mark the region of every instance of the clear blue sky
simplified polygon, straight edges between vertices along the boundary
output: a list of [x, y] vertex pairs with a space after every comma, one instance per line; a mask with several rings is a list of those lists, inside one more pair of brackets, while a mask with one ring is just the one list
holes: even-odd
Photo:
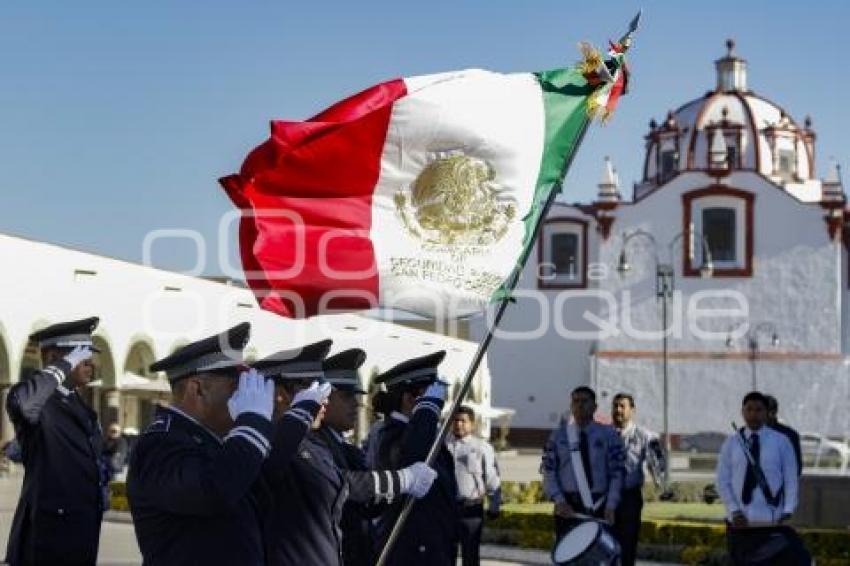
[[[143, 237], [154, 228], [189, 228], [208, 238], [210, 261], [217, 255], [217, 228], [220, 216], [233, 208], [215, 180], [237, 169], [248, 150], [266, 138], [270, 118], [303, 119], [335, 101], [372, 84], [395, 77], [474, 67], [510, 72], [543, 69], [572, 64], [578, 57], [576, 43], [584, 38], [600, 46], [621, 33], [639, 5], [644, 7], [644, 21], [630, 57], [633, 69], [632, 91], [609, 126], [592, 130], [577, 158], [566, 185], [570, 200], [592, 200], [604, 155], [610, 155], [618, 168], [626, 196], [640, 173], [647, 122], [714, 87], [713, 61], [724, 53], [724, 39], [735, 37], [739, 54], [749, 61], [749, 87], [781, 104], [798, 120], [811, 113], [817, 133], [818, 174], [824, 174], [827, 156], [835, 156], [850, 170], [847, 103], [849, 81], [846, 54], [850, 2], [843, 0], [809, 2], [718, 0], [711, 2], [658, 1], [630, 2], [479, 0], [392, 2], [230, 0], [58, 1], [21, 0], [0, 5], [0, 230], [134, 261], [141, 260]], [[154, 248], [155, 265], [171, 269], [189, 268], [194, 262], [191, 246], [185, 243]], [[212, 260], [206, 272], [220, 271]]]

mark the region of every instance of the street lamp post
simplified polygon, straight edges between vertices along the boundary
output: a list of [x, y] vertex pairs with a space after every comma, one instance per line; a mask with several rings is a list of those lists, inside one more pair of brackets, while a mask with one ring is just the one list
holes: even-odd
[[[653, 234], [643, 230], [637, 230], [623, 236], [623, 243], [619, 257], [617, 269], [622, 277], [631, 269], [626, 256], [627, 247], [630, 241], [636, 238], [643, 238], [649, 241], [652, 246], [653, 256], [655, 264], [656, 290], [656, 298], [661, 301], [662, 319], [662, 386], [663, 420], [662, 425], [666, 453], [664, 475], [665, 485], [669, 485], [670, 473], [670, 456], [672, 447], [669, 426], [669, 387], [668, 364], [668, 323], [669, 311], [668, 304], [674, 293], [675, 285], [675, 273], [673, 259], [673, 247], [681, 239], [692, 232], [687, 231], [678, 233], [667, 245], [669, 262], [661, 263], [658, 251], [659, 246]], [[710, 250], [706, 239], [703, 235], [697, 234], [702, 242], [703, 260], [699, 275], [704, 278], [712, 277], [713, 265]]]
[[[751, 391], [758, 391], [757, 380], [757, 361], [759, 356], [760, 346], [760, 338], [768, 333], [771, 338], [771, 345], [776, 348], [780, 342], [777, 327], [773, 322], [767, 321], [763, 321], [749, 328], [746, 334], [747, 345], [750, 353], [749, 357], [751, 364]], [[727, 338], [727, 347], [732, 347], [733, 343], [730, 330], [730, 334]]]

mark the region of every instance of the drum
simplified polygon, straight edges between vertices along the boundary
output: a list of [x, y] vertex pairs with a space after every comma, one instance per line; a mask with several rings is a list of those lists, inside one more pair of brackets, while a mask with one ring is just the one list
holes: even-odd
[[730, 554], [734, 563], [755, 566], [805, 566], [811, 564], [811, 558], [804, 545], [802, 540], [792, 527], [785, 525], [759, 526], [735, 528], [728, 528], [727, 532]]
[[594, 520], [586, 520], [580, 522], [563, 537], [556, 545], [552, 553], [552, 560], [556, 565], [605, 566], [619, 564], [620, 552], [620, 546], [605, 524]]

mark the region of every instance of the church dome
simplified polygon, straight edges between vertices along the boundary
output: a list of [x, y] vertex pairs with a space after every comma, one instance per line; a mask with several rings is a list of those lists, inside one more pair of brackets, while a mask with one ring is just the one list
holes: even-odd
[[811, 121], [807, 116], [802, 127], [780, 106], [748, 89], [746, 61], [734, 53], [735, 42], [727, 40], [727, 55], [715, 62], [717, 77], [714, 89], [670, 112], [661, 124], [652, 119], [646, 141], [647, 148], [642, 182], [636, 186], [636, 199], [673, 179], [680, 173], [690, 171], [707, 171], [724, 174], [737, 170], [755, 171], [784, 188], [802, 200], [820, 200], [820, 182], [815, 179], [814, 160], [814, 133], [811, 128]]

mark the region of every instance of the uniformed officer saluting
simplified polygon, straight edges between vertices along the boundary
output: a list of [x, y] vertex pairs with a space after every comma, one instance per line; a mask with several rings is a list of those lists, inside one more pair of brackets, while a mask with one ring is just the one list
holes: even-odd
[[169, 407], [158, 407], [154, 421], [140, 438], [131, 458], [128, 480], [128, 496], [140, 549], [146, 565], [179, 565], [202, 564], [257, 566], [264, 563], [260, 518], [251, 489], [260, 474], [262, 464], [269, 453], [272, 435], [273, 385], [254, 371], [244, 371], [242, 351], [249, 338], [250, 324], [243, 323], [223, 333], [188, 345], [152, 365], [150, 371], [165, 371], [171, 384], [174, 403]]
[[[398, 495], [409, 493], [419, 498], [427, 492], [437, 474], [421, 462], [404, 470], [375, 472], [344, 470], [336, 465], [324, 436], [311, 432], [302, 441], [296, 457], [285, 461], [278, 460], [273, 453], [264, 466], [264, 478], [273, 495], [273, 501], [265, 525], [267, 564], [277, 566], [327, 566], [342, 565], [342, 536], [340, 524], [343, 507], [347, 500], [363, 503], [390, 500]], [[314, 380], [323, 378], [323, 362], [331, 345], [330, 339], [296, 349], [280, 352], [254, 364], [254, 368], [275, 379], [277, 386], [276, 401], [279, 411], [285, 409], [291, 399], [296, 411], [303, 396], [319, 391], [321, 404], [325, 405], [332, 386], [326, 382], [319, 386]], [[319, 429], [324, 411], [304, 423], [305, 428]]]
[[[356, 425], [360, 400], [366, 392], [361, 386], [358, 371], [366, 359], [366, 353], [360, 349], [349, 349], [323, 360], [323, 369], [327, 382], [333, 385], [334, 389], [329, 398], [322, 425], [316, 432], [328, 447], [338, 468], [345, 470], [365, 471], [369, 469], [366, 460], [365, 452], [359, 447], [346, 440], [344, 434], [354, 429]], [[378, 516], [383, 506], [358, 503], [350, 500], [344, 504], [341, 522], [343, 563], [347, 566], [373, 566], [375, 562], [372, 545], [370, 519]]]
[[[446, 355], [444, 350], [432, 354], [406, 361], [376, 377], [375, 383], [384, 383], [387, 388], [382, 407], [375, 407], [386, 416], [383, 423], [372, 429], [368, 443], [368, 461], [371, 469], [396, 468], [425, 460], [438, 434], [438, 422], [446, 394], [446, 386], [438, 377], [438, 367]], [[452, 457], [443, 444], [433, 465], [439, 475], [427, 496], [416, 502], [386, 562], [387, 565], [453, 565], [455, 561], [455, 547], [457, 539], [455, 516], [457, 488]], [[396, 503], [382, 515], [378, 523], [379, 534], [377, 550], [381, 551], [401, 509], [401, 503]]]
[[91, 334], [98, 324], [98, 318], [92, 318], [54, 325], [33, 334], [30, 339], [38, 344], [44, 369], [12, 387], [7, 400], [7, 409], [22, 448], [25, 476], [9, 539], [6, 559], [10, 565], [92, 565], [96, 562], [103, 509], [105, 505], [105, 470], [101, 463], [102, 435], [96, 415], [79, 397], [76, 389], [89, 383], [93, 377]]

